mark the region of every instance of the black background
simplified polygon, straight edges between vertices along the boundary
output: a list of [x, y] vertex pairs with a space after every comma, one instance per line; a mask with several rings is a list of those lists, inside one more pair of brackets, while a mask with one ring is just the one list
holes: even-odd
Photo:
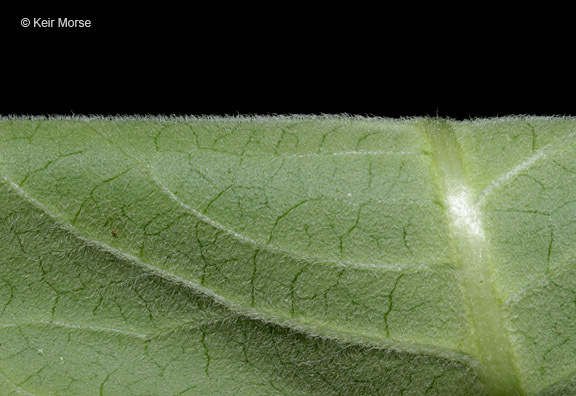
[[[304, 114], [343, 113], [393, 117], [438, 116], [462, 119], [520, 114], [543, 115], [576, 115], [570, 24], [562, 20], [563, 10], [523, 10], [438, 8], [409, 4], [399, 7], [370, 8], [359, 4], [314, 9], [297, 3], [253, 6], [213, 3], [209, 6], [180, 9], [169, 6], [127, 10], [99, 5], [98, 9], [41, 9], [28, 6], [16, 11], [4, 12], [0, 18], [2, 39], [0, 114], [54, 115], [89, 114], [113, 115], [124, 114]], [[87, 29], [44, 29], [19, 26], [22, 17], [67, 18], [91, 19], [92, 27]]]

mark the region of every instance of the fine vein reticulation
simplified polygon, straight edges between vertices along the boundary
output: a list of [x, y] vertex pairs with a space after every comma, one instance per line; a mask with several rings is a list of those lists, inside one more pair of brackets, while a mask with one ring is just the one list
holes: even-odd
[[576, 199], [576, 120], [563, 118], [515, 118], [458, 122], [433, 119], [394, 120], [341, 117], [242, 117], [234, 118], [68, 118], [42, 119], [8, 118], [0, 120], [0, 394], [60, 395], [219, 394], [255, 395], [568, 395], [576, 393], [576, 329]]

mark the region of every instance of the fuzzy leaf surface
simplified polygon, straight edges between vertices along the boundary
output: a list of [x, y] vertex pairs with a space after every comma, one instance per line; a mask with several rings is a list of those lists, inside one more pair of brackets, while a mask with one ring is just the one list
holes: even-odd
[[0, 395], [575, 395], [576, 384], [576, 119], [523, 117], [456, 122], [437, 119], [394, 120], [338, 117], [243, 117], [237, 118], [107, 118], [43, 119], [7, 118], [0, 120]]

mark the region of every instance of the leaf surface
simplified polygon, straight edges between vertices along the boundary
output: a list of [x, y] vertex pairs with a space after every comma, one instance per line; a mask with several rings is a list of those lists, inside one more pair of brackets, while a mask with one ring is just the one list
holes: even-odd
[[0, 120], [0, 394], [36, 395], [190, 395], [201, 394], [228, 395], [558, 395], [575, 393], [576, 358], [576, 121], [569, 118], [508, 118], [459, 122], [434, 119], [391, 120], [337, 117], [265, 117], [261, 118], [34, 119], [12, 118]]

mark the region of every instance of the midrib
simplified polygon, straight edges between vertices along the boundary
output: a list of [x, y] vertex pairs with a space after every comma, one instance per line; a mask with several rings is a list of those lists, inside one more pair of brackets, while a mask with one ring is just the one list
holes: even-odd
[[463, 168], [460, 148], [453, 130], [448, 122], [437, 120], [426, 121], [424, 129], [432, 148], [432, 153], [439, 178], [439, 186], [443, 194], [444, 204], [450, 227], [451, 237], [456, 248], [459, 279], [464, 296], [468, 303], [472, 334], [478, 352], [481, 374], [490, 395], [523, 395], [515, 370], [508, 333], [504, 324], [500, 300], [492, 276], [492, 259], [484, 232], [483, 223]]

